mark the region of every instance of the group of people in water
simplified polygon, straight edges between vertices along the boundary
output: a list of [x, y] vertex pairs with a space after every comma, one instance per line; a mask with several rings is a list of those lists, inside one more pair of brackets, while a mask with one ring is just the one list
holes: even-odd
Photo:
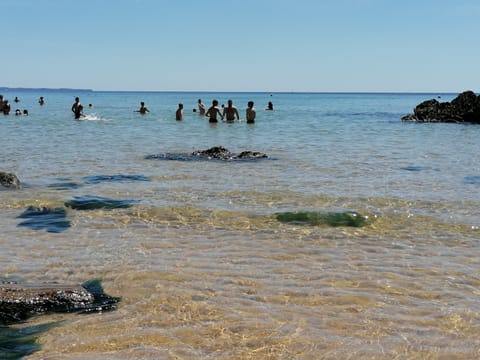
[[[223, 120], [229, 122], [240, 121], [240, 116], [237, 107], [233, 105], [233, 102], [230, 98], [227, 102], [227, 106], [223, 105], [220, 108], [219, 105], [218, 100], [214, 99], [211, 105], [207, 110], [201, 99], [198, 99], [198, 109], [194, 108], [193, 112], [198, 112], [200, 116], [204, 116], [208, 117], [210, 123], [217, 123], [219, 117]], [[256, 112], [253, 101], [249, 101], [246, 108], [245, 117], [247, 123], [254, 123], [256, 116]], [[176, 120], [183, 120], [183, 105], [184, 104], [180, 103], [176, 112]], [[273, 110], [273, 103], [270, 101], [267, 106], [266, 110]]]
[[[202, 116], [208, 117], [210, 123], [217, 123], [219, 118], [223, 121], [229, 122], [240, 121], [240, 115], [237, 107], [233, 105], [233, 101], [229, 99], [226, 106], [222, 104], [220, 108], [218, 100], [214, 99], [211, 106], [207, 109], [200, 98], [196, 107], [192, 111]], [[71, 110], [74, 114], [74, 118], [77, 120], [85, 116], [84, 112], [84, 108], [80, 101], [80, 97], [75, 97], [75, 101], [72, 105]], [[253, 101], [248, 101], [246, 110], [245, 111], [245, 119], [247, 123], [255, 123], [256, 111]], [[11, 106], [8, 100], [4, 99], [3, 95], [0, 95], [0, 112], [7, 116], [11, 110]], [[176, 120], [180, 121], [183, 120], [183, 110], [184, 106], [180, 102], [175, 114]], [[142, 114], [150, 113], [150, 110], [145, 106], [145, 102], [141, 101], [139, 109], [133, 111]], [[16, 108], [15, 115], [28, 115], [28, 109], [21, 110]], [[46, 103], [42, 95], [38, 101], [39, 105], [42, 106]], [[270, 100], [265, 110], [273, 110], [273, 104]], [[20, 98], [16, 97], [14, 101], [16, 103], [20, 102]], [[89, 108], [93, 108], [93, 104], [89, 104]]]
[[[233, 105], [233, 101], [229, 99], [227, 102], [227, 106], [223, 105], [219, 108], [218, 104], [218, 100], [214, 99], [211, 105], [207, 110], [201, 99], [198, 99], [198, 103], [197, 108], [193, 108], [193, 112], [198, 112], [199, 115], [208, 117], [210, 123], [217, 123], [219, 117], [223, 120], [229, 122], [240, 121], [240, 117], [238, 109]], [[255, 123], [256, 113], [253, 101], [248, 101], [245, 116], [247, 123]], [[81, 105], [78, 97], [76, 97], [71, 109], [74, 114], [76, 120], [84, 116], [83, 111], [83, 105]], [[176, 112], [176, 120], [180, 121], [183, 120], [183, 111], [184, 107], [182, 103], [179, 103]], [[145, 106], [145, 102], [141, 101], [139, 109], [133, 111], [143, 115], [151, 111]], [[273, 111], [273, 103], [269, 101], [266, 110]], [[88, 107], [92, 107], [91, 103]]]
[[[11, 106], [8, 100], [4, 99], [4, 95], [0, 95], [0, 113], [1, 113], [5, 115], [9, 115], [11, 110]], [[28, 116], [28, 114], [29, 114], [27, 109], [22, 110], [18, 108], [14, 111], [16, 116], [23, 115]], [[16, 96], [14, 100], [15, 103], [19, 103], [20, 99]]]

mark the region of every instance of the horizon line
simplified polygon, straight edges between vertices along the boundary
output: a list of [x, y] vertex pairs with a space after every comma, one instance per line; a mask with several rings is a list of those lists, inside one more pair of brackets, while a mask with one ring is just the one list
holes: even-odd
[[65, 91], [92, 92], [113, 92], [136, 93], [246, 93], [269, 94], [457, 94], [468, 90], [464, 90], [460, 92], [456, 91], [427, 91], [423, 90], [419, 91], [411, 90], [413, 91], [395, 91], [391, 90], [387, 91], [374, 91], [370, 90], [360, 91], [317, 91], [295, 90], [288, 90], [264, 91], [256, 90], [248, 91], [244, 90], [238, 91], [216, 90], [105, 90], [80, 88], [54, 87], [18, 87], [0, 86], [0, 90], [7, 90], [56, 91], [60, 92]]

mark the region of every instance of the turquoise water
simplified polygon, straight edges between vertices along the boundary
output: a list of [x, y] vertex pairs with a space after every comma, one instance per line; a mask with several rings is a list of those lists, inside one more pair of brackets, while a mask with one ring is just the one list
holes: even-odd
[[[471, 357], [478, 355], [480, 327], [478, 238], [480, 222], [480, 127], [471, 125], [401, 123], [400, 117], [411, 112], [416, 103], [440, 96], [447, 102], [456, 94], [141, 93], [136, 92], [12, 91], [2, 93], [12, 104], [13, 114], [0, 117], [2, 140], [0, 170], [15, 173], [25, 185], [20, 191], [0, 191], [2, 278], [39, 282], [81, 283], [92, 277], [102, 277], [107, 293], [123, 297], [118, 311], [98, 316], [62, 316], [63, 325], [49, 330], [39, 338], [42, 347], [34, 356], [137, 358], [331, 358], [380, 358]], [[64, 208], [67, 202], [80, 197], [96, 197], [132, 201], [131, 208], [80, 210], [66, 207], [67, 228], [52, 232], [20, 226], [18, 216], [30, 206]], [[275, 221], [275, 213], [289, 211], [355, 211], [368, 216], [370, 225], [360, 228], [291, 225]], [[181, 161], [146, 159], [148, 155], [171, 153], [185, 154], [221, 145], [234, 152], [250, 150], [266, 153], [270, 159], [255, 162]], [[255, 125], [242, 122], [210, 124], [193, 111], [199, 97], [208, 106], [214, 98], [225, 104], [231, 98], [244, 118], [247, 101], [253, 100], [258, 113]], [[79, 95], [87, 116], [84, 121], [75, 121], [70, 110], [74, 97]], [[184, 121], [175, 121], [175, 111], [179, 102], [184, 104]], [[144, 100], [151, 113], [143, 115], [134, 112]], [[13, 115], [16, 107], [29, 110], [29, 117]], [[265, 111], [268, 100], [273, 102], [275, 111]], [[38, 97], [45, 96], [45, 106], [38, 106]], [[11, 102], [16, 95], [22, 100], [17, 104]]]

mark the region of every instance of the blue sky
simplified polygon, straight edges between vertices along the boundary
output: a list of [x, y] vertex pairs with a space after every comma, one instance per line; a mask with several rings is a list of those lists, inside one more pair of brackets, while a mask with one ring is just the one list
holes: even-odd
[[469, 89], [477, 91], [480, 83], [480, 49], [478, 37], [480, 33], [480, 0], [166, 0], [0, 0], [2, 11], [0, 28], [3, 38], [0, 59], [0, 86], [19, 87], [52, 87], [89, 88], [97, 90], [192, 91], [327, 91], [458, 92]]

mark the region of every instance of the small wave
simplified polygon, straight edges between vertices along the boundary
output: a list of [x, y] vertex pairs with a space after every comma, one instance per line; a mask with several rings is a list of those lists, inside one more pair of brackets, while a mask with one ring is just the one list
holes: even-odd
[[82, 117], [79, 119], [77, 120], [84, 121], [108, 121], [107, 119], [102, 117], [99, 115], [95, 113], [91, 113], [93, 114], [87, 114]]

